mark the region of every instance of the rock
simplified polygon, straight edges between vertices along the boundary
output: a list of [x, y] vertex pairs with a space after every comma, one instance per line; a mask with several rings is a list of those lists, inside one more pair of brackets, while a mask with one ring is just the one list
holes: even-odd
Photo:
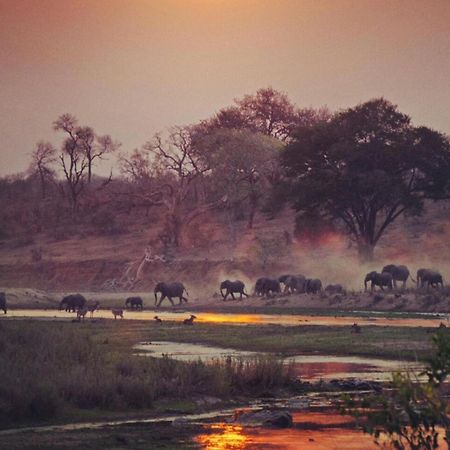
[[182, 427], [189, 423], [187, 419], [183, 417], [178, 417], [172, 421], [171, 425], [175, 427]]
[[238, 412], [235, 415], [234, 422], [244, 425], [255, 426], [271, 427], [278, 428], [287, 428], [292, 427], [293, 423], [292, 416], [289, 412], [283, 411], [260, 410], [262, 411]]

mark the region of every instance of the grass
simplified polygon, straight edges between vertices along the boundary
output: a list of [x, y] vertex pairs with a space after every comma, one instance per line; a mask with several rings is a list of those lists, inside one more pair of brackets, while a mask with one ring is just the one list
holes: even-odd
[[259, 357], [247, 362], [236, 361], [205, 364], [200, 361], [184, 363], [167, 358], [144, 358], [132, 355], [131, 344], [138, 342], [139, 334], [125, 322], [117, 326], [109, 321], [99, 324], [74, 324], [70, 322], [28, 321], [7, 320], [0, 322], [0, 427], [7, 427], [73, 417], [82, 417], [85, 410], [102, 414], [106, 412], [132, 412], [155, 409], [158, 413], [162, 411], [161, 400], [178, 401], [187, 400], [187, 409], [192, 408], [192, 399], [206, 395], [226, 399], [232, 396], [256, 396], [263, 392], [289, 385], [290, 379], [287, 368], [276, 358]]
[[[0, 321], [0, 425], [5, 428], [26, 424], [87, 420], [124, 415], [159, 414], [166, 412], [194, 412], [197, 406], [194, 400], [203, 396], [212, 396], [220, 399], [256, 397], [291, 387], [290, 367], [283, 366], [278, 356], [313, 353], [333, 355], [353, 355], [401, 359], [425, 359], [431, 350], [430, 335], [432, 329], [370, 326], [364, 328], [360, 335], [351, 334], [348, 327], [256, 325], [195, 324], [192, 328], [169, 321], [157, 326], [154, 322], [101, 320], [78, 323], [62, 320], [7, 320]], [[248, 360], [232, 360], [205, 364], [200, 361], [185, 363], [166, 358], [145, 358], [133, 355], [132, 348], [136, 343], [157, 340], [198, 343], [272, 354]]]

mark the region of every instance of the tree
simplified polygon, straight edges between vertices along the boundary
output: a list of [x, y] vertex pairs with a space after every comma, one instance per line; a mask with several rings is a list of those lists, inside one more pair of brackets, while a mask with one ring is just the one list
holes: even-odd
[[190, 127], [172, 127], [169, 131], [168, 137], [164, 140], [160, 134], [156, 134], [152, 141], [148, 142], [143, 148], [154, 157], [154, 167], [161, 175], [165, 175], [165, 180], [157, 189], [149, 193], [153, 199], [153, 204], [164, 206], [166, 213], [165, 236], [168, 244], [178, 247], [182, 245], [184, 227], [188, 226], [194, 219], [220, 204], [224, 200], [208, 201], [201, 191], [201, 183], [204, 176], [210, 169], [207, 161], [198, 154], [193, 146]]
[[234, 130], [220, 129], [215, 132], [206, 136], [202, 140], [197, 142], [197, 150], [203, 155], [211, 169], [210, 178], [216, 191], [226, 195], [229, 205], [248, 207], [248, 228], [252, 229], [255, 215], [263, 197], [270, 189], [277, 178], [278, 172], [278, 153], [283, 145], [280, 141], [260, 133], [256, 133], [246, 130]]
[[73, 143], [76, 143], [78, 153], [83, 153], [86, 160], [87, 170], [87, 182], [90, 184], [92, 180], [92, 168], [96, 159], [102, 159], [103, 155], [114, 152], [122, 145], [118, 142], [113, 140], [110, 135], [98, 136], [90, 126], [79, 126], [77, 118], [75, 116], [68, 114], [62, 114], [54, 123], [54, 129], [57, 131], [63, 131], [69, 135], [68, 139], [72, 140]]
[[213, 118], [203, 121], [197, 127], [201, 134], [206, 134], [216, 129], [246, 129], [254, 132], [258, 132], [285, 141], [290, 139], [294, 130], [300, 125], [313, 124], [323, 120], [329, 120], [330, 114], [326, 107], [318, 110], [311, 108], [299, 109], [291, 102], [286, 94], [270, 87], [258, 89], [253, 95], [246, 94], [242, 99], [235, 99], [235, 105], [221, 109]]
[[33, 174], [37, 174], [40, 181], [42, 198], [46, 198], [46, 186], [48, 180], [54, 177], [55, 173], [51, 166], [56, 160], [56, 150], [52, 143], [41, 141], [37, 143], [35, 150], [32, 153], [32, 159], [29, 170]]
[[425, 127], [414, 127], [408, 116], [399, 112], [396, 106], [383, 99], [375, 99], [339, 113], [330, 121], [299, 128], [293, 140], [282, 153], [281, 162], [284, 178], [279, 195], [285, 195], [300, 215], [317, 216], [324, 222], [335, 223], [342, 227], [356, 244], [362, 259], [369, 260], [373, 258], [375, 247], [390, 225], [402, 214], [418, 214], [422, 212], [425, 199], [437, 199], [448, 198], [450, 190], [450, 147], [448, 137]]
[[432, 338], [436, 351], [429, 359], [427, 368], [423, 374], [428, 378], [426, 383], [421, 382], [409, 373], [394, 373], [392, 380], [392, 388], [359, 401], [347, 398], [347, 406], [343, 412], [352, 414], [359, 420], [364, 417], [363, 430], [373, 436], [376, 443], [388, 441], [392, 448], [400, 450], [432, 450], [441, 448], [439, 444], [440, 437], [439, 428], [444, 431], [444, 439], [447, 443], [447, 447], [450, 448], [450, 405], [444, 392], [446, 380], [450, 374], [450, 342], [448, 330], [443, 328]]

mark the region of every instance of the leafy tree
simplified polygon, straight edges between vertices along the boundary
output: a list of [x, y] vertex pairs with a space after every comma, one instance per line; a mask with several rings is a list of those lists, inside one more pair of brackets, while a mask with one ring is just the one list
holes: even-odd
[[220, 129], [215, 132], [204, 137], [197, 145], [197, 150], [206, 159], [211, 170], [209, 178], [214, 187], [215, 191], [227, 196], [228, 204], [239, 209], [243, 207], [248, 208], [248, 229], [253, 227], [254, 218], [261, 201], [274, 183], [278, 178], [278, 154], [283, 145], [278, 140], [260, 133], [256, 133], [246, 130], [234, 130]]
[[390, 225], [402, 214], [418, 214], [422, 212], [425, 199], [441, 199], [450, 197], [450, 147], [448, 137], [425, 127], [414, 127], [409, 117], [399, 112], [396, 106], [383, 99], [375, 99], [341, 112], [331, 120], [312, 126], [303, 126], [299, 128], [293, 140], [282, 153], [281, 164], [284, 176], [284, 183], [278, 193], [286, 196], [300, 215], [317, 216], [324, 222], [336, 223], [343, 228], [357, 245], [361, 259], [372, 259], [375, 247]]
[[235, 105], [221, 109], [214, 117], [201, 123], [196, 127], [202, 135], [209, 133], [213, 130], [222, 128], [231, 129], [245, 129], [271, 136], [283, 141], [289, 140], [294, 130], [300, 125], [312, 124], [329, 118], [330, 114], [326, 108], [316, 110], [312, 108], [299, 109], [291, 102], [286, 94], [270, 87], [258, 89], [255, 94], [248, 94], [240, 99], [235, 99]]
[[442, 329], [432, 338], [436, 349], [433, 356], [429, 359], [427, 370], [421, 375], [426, 375], [428, 379], [427, 383], [420, 382], [410, 374], [394, 373], [392, 381], [392, 388], [383, 392], [360, 401], [346, 398], [346, 407], [343, 412], [352, 414], [362, 423], [364, 431], [371, 434], [377, 443], [388, 441], [393, 448], [400, 450], [431, 450], [439, 448], [440, 430], [444, 432], [444, 437], [450, 449], [450, 405], [444, 392], [445, 388], [445, 382], [450, 373], [450, 337], [447, 329]]

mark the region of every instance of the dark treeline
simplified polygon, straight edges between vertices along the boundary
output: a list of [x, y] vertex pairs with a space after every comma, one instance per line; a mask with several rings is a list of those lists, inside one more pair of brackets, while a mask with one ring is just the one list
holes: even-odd
[[[69, 114], [62, 115], [53, 122], [54, 131], [64, 139], [58, 147], [46, 141], [38, 142], [31, 156], [30, 167], [25, 173], [0, 179], [0, 239], [22, 236], [25, 240], [37, 233], [44, 232], [63, 239], [82, 228], [87, 233], [122, 233], [137, 219], [151, 226], [157, 216], [161, 243], [175, 247], [183, 247], [185, 230], [195, 219], [212, 211], [229, 221], [245, 220], [248, 228], [253, 228], [255, 216], [260, 213], [272, 216], [285, 206], [291, 207], [297, 212], [296, 231], [304, 235], [312, 235], [328, 231], [344, 233], [355, 242], [362, 258], [372, 259], [374, 248], [388, 227], [402, 214], [421, 214], [426, 199], [441, 200], [450, 197], [450, 144], [446, 135], [425, 127], [415, 127], [408, 116], [398, 111], [397, 107], [384, 99], [375, 99], [352, 108], [334, 113], [326, 109], [297, 108], [285, 94], [268, 87], [235, 101], [234, 105], [221, 109], [212, 117], [193, 125], [172, 127], [165, 133], [159, 133], [131, 153], [121, 152], [120, 144], [108, 135], [100, 136], [91, 127], [80, 125], [75, 117]], [[99, 161], [107, 157], [117, 159], [120, 176], [101, 177], [95, 174]]]

